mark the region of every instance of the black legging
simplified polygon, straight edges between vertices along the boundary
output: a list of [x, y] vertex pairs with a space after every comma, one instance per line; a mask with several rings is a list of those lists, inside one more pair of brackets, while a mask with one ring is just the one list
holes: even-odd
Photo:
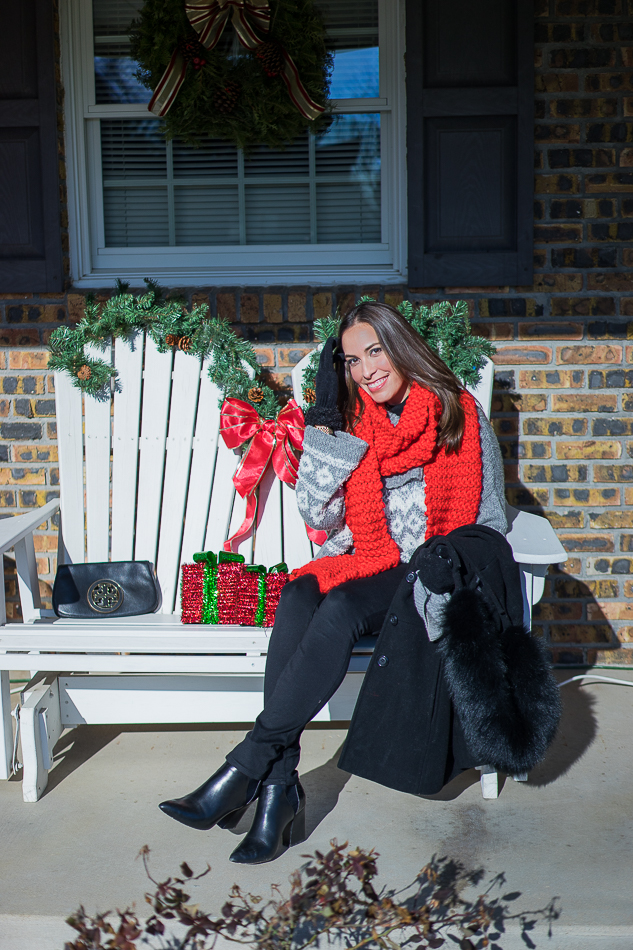
[[390, 603], [400, 582], [410, 568], [403, 564], [376, 576], [345, 582], [324, 595], [320, 593], [316, 579], [310, 574], [286, 584], [277, 610], [267, 658], [264, 688], [264, 709], [245, 738], [227, 757], [228, 762], [250, 777], [264, 780], [265, 784], [290, 784], [296, 781], [300, 750], [300, 736], [306, 725], [335, 693], [345, 676], [353, 646], [361, 636], [379, 631]]

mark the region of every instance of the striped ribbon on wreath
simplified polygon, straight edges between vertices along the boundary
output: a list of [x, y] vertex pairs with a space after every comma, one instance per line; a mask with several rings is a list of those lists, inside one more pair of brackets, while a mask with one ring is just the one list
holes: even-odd
[[[217, 45], [229, 17], [242, 46], [250, 50], [256, 50], [268, 42], [268, 38], [259, 36], [255, 28], [264, 34], [268, 33], [270, 24], [270, 9], [268, 0], [199, 0], [186, 0], [185, 9], [188, 20], [198, 34], [199, 41], [205, 49], [211, 50]], [[188, 60], [178, 46], [174, 51], [167, 67], [156, 88], [148, 106], [149, 111], [160, 117], [165, 116], [173, 104], [186, 76]], [[311, 99], [299, 77], [298, 71], [292, 59], [282, 46], [278, 48], [283, 61], [280, 74], [287, 88], [290, 99], [299, 112], [311, 122], [324, 112], [324, 108]]]

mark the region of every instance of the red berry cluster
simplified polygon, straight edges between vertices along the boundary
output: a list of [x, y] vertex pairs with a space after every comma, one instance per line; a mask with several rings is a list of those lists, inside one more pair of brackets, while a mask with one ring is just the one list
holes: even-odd
[[205, 49], [197, 39], [193, 38], [183, 38], [178, 43], [178, 50], [187, 62], [191, 64], [195, 70], [199, 70], [205, 66], [207, 62]]

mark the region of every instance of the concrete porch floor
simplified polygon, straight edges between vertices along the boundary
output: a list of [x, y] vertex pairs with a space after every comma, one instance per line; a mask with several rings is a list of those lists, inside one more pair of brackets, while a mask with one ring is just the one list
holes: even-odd
[[[562, 913], [550, 939], [543, 924], [530, 935], [538, 950], [633, 950], [633, 689], [609, 684], [583, 685], [576, 683], [563, 687], [565, 713], [560, 733], [545, 762], [530, 775], [527, 785], [506, 781], [498, 801], [483, 801], [476, 772], [465, 773], [435, 797], [419, 798], [392, 791], [339, 771], [336, 764], [345, 729], [313, 726], [303, 737], [302, 779], [308, 796], [308, 841], [271, 864], [252, 868], [231, 865], [227, 858], [240, 838], [227, 831], [196, 832], [165, 818], [156, 806], [159, 801], [191, 791], [222, 763], [225, 752], [244, 735], [244, 730], [221, 727], [81, 727], [62, 736], [46, 794], [37, 804], [23, 804], [19, 778], [0, 784], [0, 809], [4, 858], [0, 879], [0, 950], [60, 950], [73, 933], [62, 920], [81, 903], [90, 912], [135, 904], [143, 914], [146, 879], [137, 851], [146, 843], [151, 849], [151, 871], [159, 881], [169, 876], [184, 859], [197, 871], [211, 863], [213, 872], [197, 886], [194, 900], [206, 909], [218, 911], [233, 881], [267, 897], [270, 883], [285, 884], [291, 870], [303, 863], [302, 854], [327, 847], [332, 837], [378, 851], [383, 884], [405, 885], [433, 854], [453, 856], [471, 868], [485, 867], [490, 877], [503, 871], [508, 891], [521, 891], [516, 910], [536, 910], [558, 896]], [[497, 942], [505, 950], [525, 945], [514, 932]], [[597, 670], [602, 674], [633, 681], [633, 671]], [[559, 681], [574, 674], [558, 672]], [[247, 815], [239, 829], [247, 830]]]

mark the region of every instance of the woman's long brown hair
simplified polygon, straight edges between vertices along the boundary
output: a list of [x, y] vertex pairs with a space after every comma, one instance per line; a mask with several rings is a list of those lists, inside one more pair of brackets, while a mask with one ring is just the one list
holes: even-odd
[[[438, 445], [446, 448], [447, 454], [459, 450], [464, 433], [465, 417], [459, 398], [463, 388], [455, 375], [424, 341], [397, 309], [387, 304], [376, 302], [363, 302], [348, 312], [341, 322], [340, 335], [358, 323], [366, 323], [374, 329], [381, 345], [395, 370], [407, 381], [414, 381], [435, 394], [441, 402], [442, 412], [439, 424]], [[351, 373], [345, 368], [347, 397], [340, 407], [344, 417], [347, 431], [352, 431], [362, 416], [364, 405], [359, 395], [359, 388], [352, 378]]]

